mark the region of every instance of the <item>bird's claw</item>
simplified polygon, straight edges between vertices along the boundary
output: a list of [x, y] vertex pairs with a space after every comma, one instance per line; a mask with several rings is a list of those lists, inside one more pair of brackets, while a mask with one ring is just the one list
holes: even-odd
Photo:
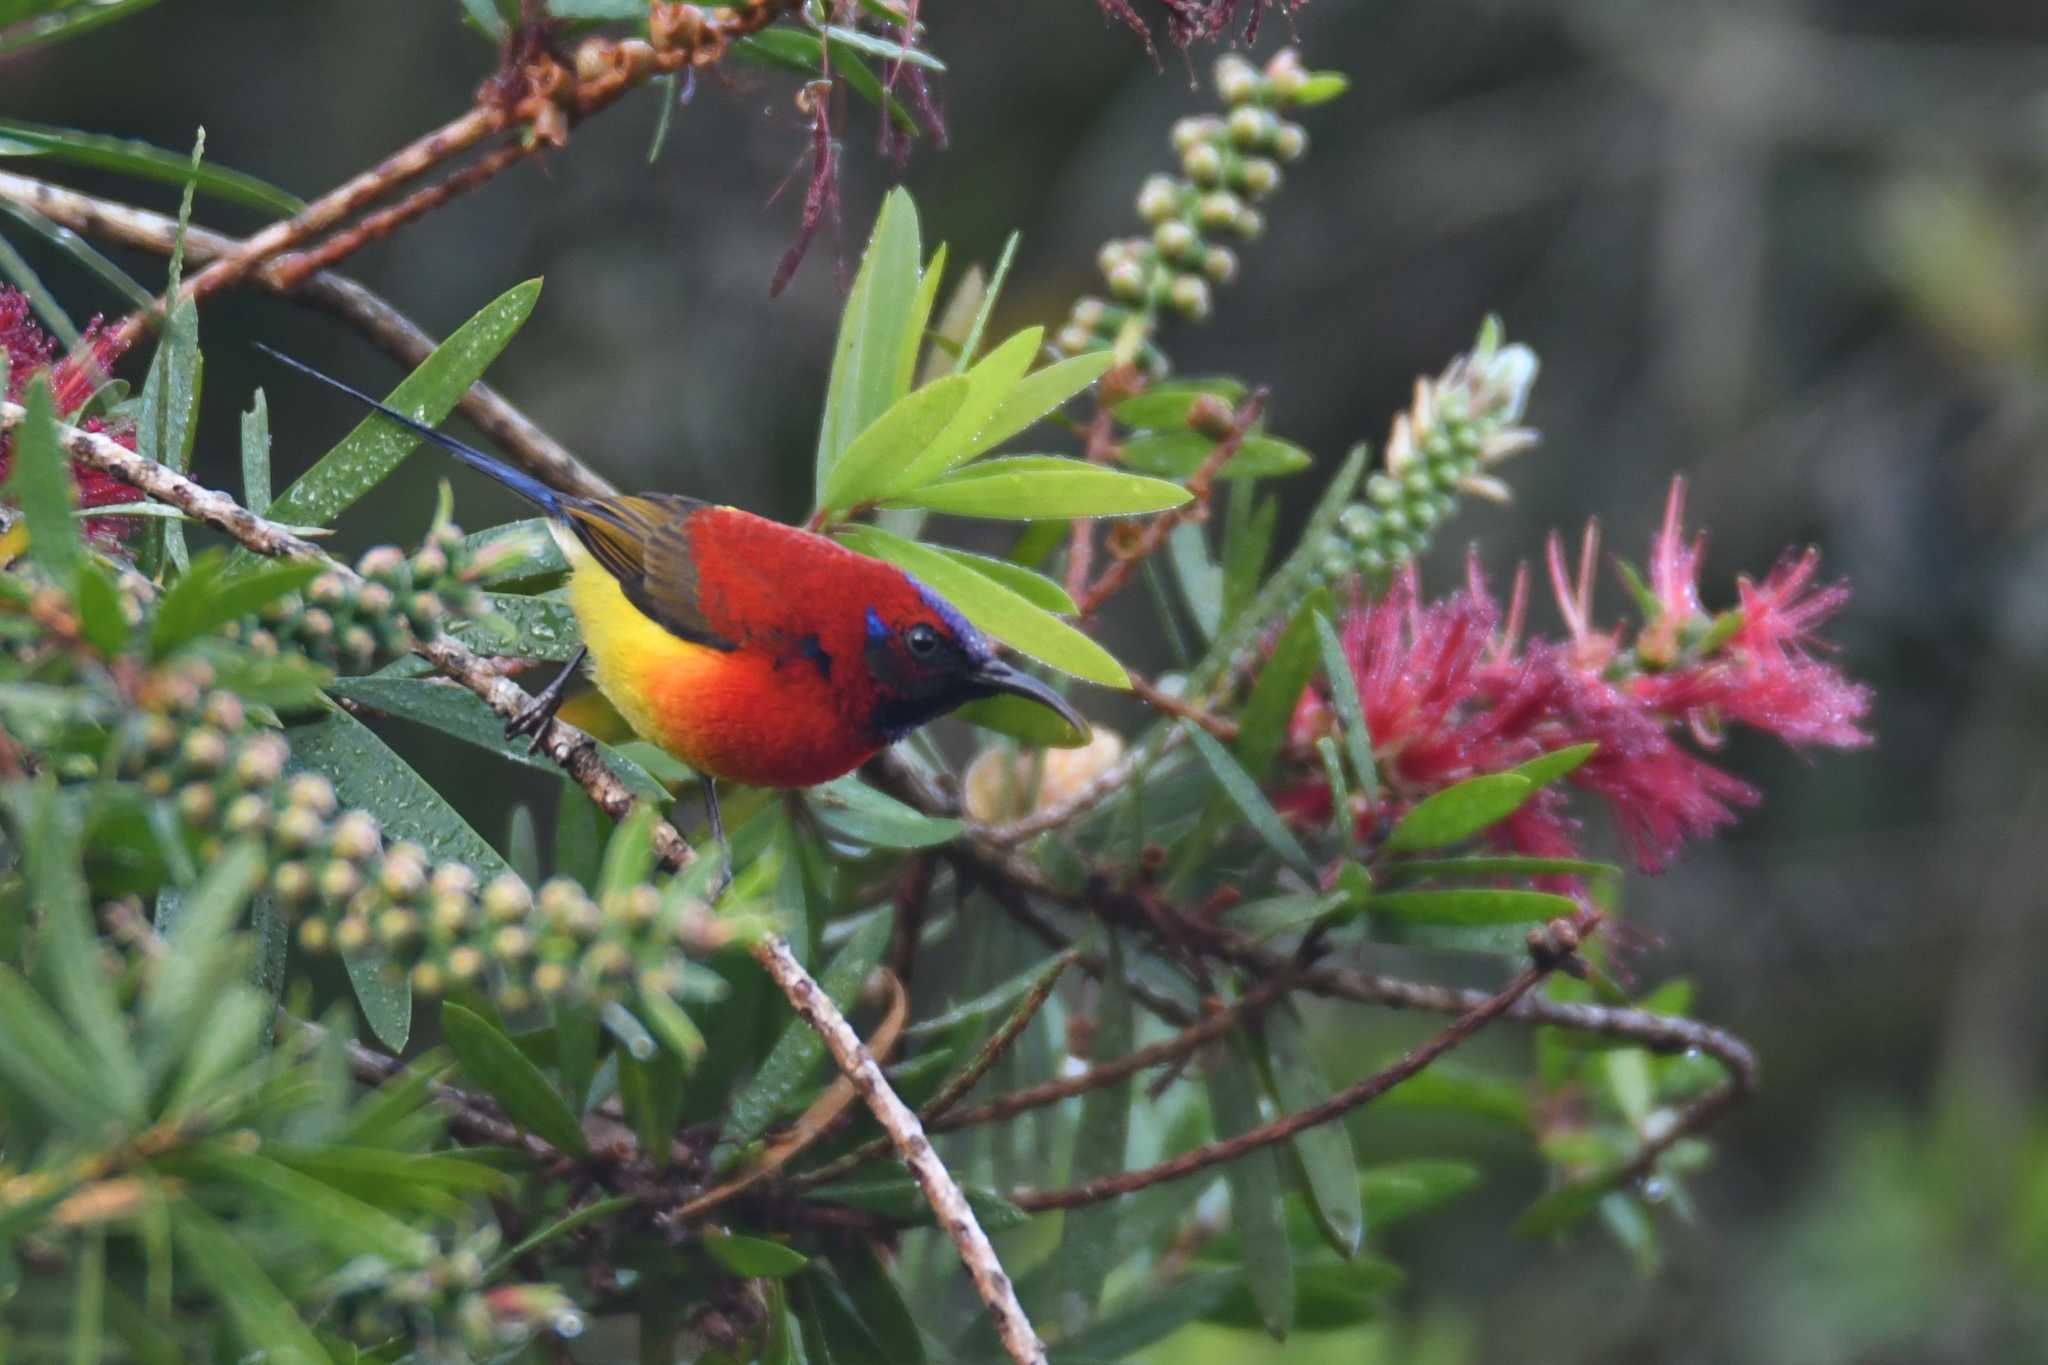
[[505, 737], [509, 740], [525, 737], [531, 739], [527, 749], [529, 754], [538, 754], [543, 750], [549, 729], [555, 718], [555, 708], [542, 701], [538, 701], [524, 708], [507, 721], [504, 729]]

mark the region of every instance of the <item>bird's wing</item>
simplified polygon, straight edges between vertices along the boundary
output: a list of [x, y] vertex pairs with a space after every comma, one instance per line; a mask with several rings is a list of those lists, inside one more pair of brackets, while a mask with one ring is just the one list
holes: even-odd
[[728, 652], [739, 647], [737, 642], [725, 637], [705, 616], [699, 597], [697, 567], [689, 541], [688, 520], [710, 504], [677, 495], [647, 494], [581, 500], [565, 505], [562, 511], [572, 531], [602, 567], [617, 578], [627, 598], [654, 621], [682, 639]]

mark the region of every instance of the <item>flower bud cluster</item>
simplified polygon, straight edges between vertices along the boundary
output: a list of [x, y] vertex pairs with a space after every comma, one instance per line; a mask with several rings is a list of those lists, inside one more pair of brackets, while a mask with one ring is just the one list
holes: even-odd
[[[1292, 50], [1282, 50], [1261, 70], [1234, 53], [1217, 62], [1216, 80], [1226, 113], [1182, 119], [1173, 129], [1172, 141], [1181, 163], [1179, 176], [1157, 174], [1145, 181], [1136, 204], [1150, 235], [1110, 241], [1098, 255], [1110, 299], [1082, 297], [1054, 340], [1069, 355], [1116, 344], [1132, 324], [1148, 335], [1159, 310], [1167, 307], [1192, 322], [1204, 319], [1211, 309], [1213, 289], [1234, 279], [1239, 265], [1231, 242], [1248, 241], [1261, 234], [1265, 222], [1258, 207], [1282, 182], [1281, 164], [1298, 159], [1308, 148], [1305, 130], [1284, 117], [1313, 79]], [[1155, 375], [1164, 371], [1164, 358], [1147, 344], [1138, 358]]]
[[1418, 379], [1410, 408], [1395, 418], [1381, 467], [1364, 482], [1362, 498], [1345, 507], [1315, 552], [1308, 584], [1340, 582], [1360, 573], [1375, 581], [1421, 554], [1463, 493], [1504, 502], [1510, 491], [1490, 470], [1537, 443], [1536, 432], [1519, 424], [1539, 365], [1533, 351], [1521, 344], [1503, 345], [1497, 320], [1489, 320], [1473, 350], [1459, 357], [1436, 379]]
[[266, 890], [292, 923], [303, 950], [373, 956], [427, 995], [462, 987], [486, 992], [507, 1012], [558, 996], [597, 1002], [626, 999], [637, 989], [669, 995], [680, 987], [678, 949], [702, 947], [718, 938], [717, 923], [702, 906], [644, 882], [597, 900], [568, 878], [551, 880], [536, 893], [510, 872], [485, 883], [462, 861], [432, 859], [417, 843], [387, 841], [375, 818], [363, 810], [343, 810], [331, 781], [317, 773], [288, 773], [289, 748], [282, 734], [256, 726], [235, 694], [212, 689], [212, 669], [202, 661], [183, 660], [164, 666], [146, 684], [124, 748], [123, 773], [148, 795], [168, 801], [184, 824], [202, 861], [215, 859], [230, 841], [255, 838], [266, 844]]
[[487, 611], [486, 600], [474, 583], [487, 571], [456, 526], [436, 525], [420, 549], [410, 556], [392, 545], [367, 550], [356, 564], [361, 584], [335, 572], [321, 575], [300, 592], [275, 598], [258, 614], [225, 628], [229, 638], [240, 639], [261, 656], [294, 651], [343, 673], [362, 673], [411, 651], [419, 641], [433, 638], [451, 621], [476, 617]]

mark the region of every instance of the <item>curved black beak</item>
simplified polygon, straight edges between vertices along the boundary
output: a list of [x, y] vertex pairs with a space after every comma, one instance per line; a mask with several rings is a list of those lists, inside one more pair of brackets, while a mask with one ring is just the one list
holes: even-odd
[[1071, 703], [1046, 683], [998, 658], [992, 657], [976, 669], [972, 676], [974, 683], [989, 694], [1007, 694], [1017, 696], [1044, 706], [1064, 718], [1085, 740], [1090, 734], [1090, 724]]

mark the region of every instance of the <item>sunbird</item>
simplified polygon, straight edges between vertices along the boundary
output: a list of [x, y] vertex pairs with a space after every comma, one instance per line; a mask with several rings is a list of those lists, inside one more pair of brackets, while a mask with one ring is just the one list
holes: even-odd
[[1009, 693], [1051, 708], [1085, 735], [1088, 723], [1059, 692], [1000, 658], [990, 640], [946, 600], [900, 568], [847, 549], [826, 537], [727, 506], [675, 494], [649, 493], [592, 498], [566, 494], [333, 378], [264, 346], [268, 355], [347, 394], [514, 491], [542, 510], [571, 570], [567, 593], [583, 639], [575, 657], [506, 728], [508, 736], [531, 736], [536, 748], [585, 660], [599, 689], [636, 733], [702, 774], [714, 838], [726, 849], [713, 779], [772, 788], [806, 787], [844, 775], [907, 734], [967, 702]]

